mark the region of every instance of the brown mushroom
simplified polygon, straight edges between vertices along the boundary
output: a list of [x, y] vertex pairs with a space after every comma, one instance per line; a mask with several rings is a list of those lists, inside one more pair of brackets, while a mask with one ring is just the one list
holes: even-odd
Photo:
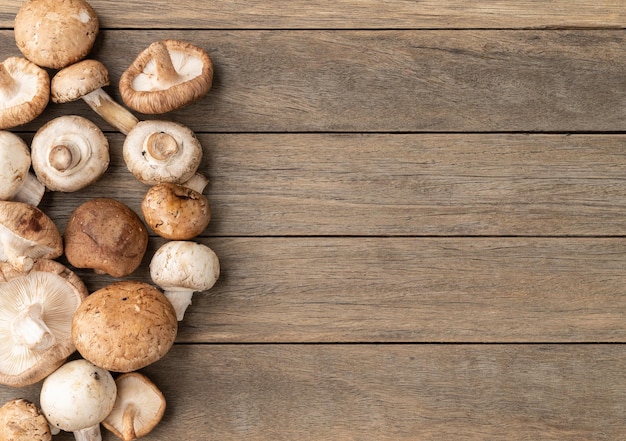
[[69, 66], [57, 73], [51, 80], [51, 98], [54, 103], [65, 103], [82, 99], [99, 115], [114, 128], [126, 135], [139, 121], [132, 113], [112, 99], [102, 88], [110, 84], [108, 69], [100, 61], [88, 59]]
[[178, 184], [168, 183], [162, 183], [151, 187], [143, 198], [141, 208], [147, 225], [158, 235], [167, 239], [178, 240], [190, 239], [202, 233], [210, 222], [210, 208], [207, 198], [199, 192]]
[[0, 441], [52, 441], [52, 433], [47, 420], [39, 408], [31, 402], [25, 399], [17, 398], [6, 402], [0, 409]]
[[24, 124], [33, 120], [42, 113], [49, 101], [50, 93], [50, 79], [47, 72], [25, 58], [17, 57], [9, 57], [0, 64], [0, 129], [9, 129]]
[[102, 423], [105, 428], [124, 441], [133, 441], [146, 435], [160, 422], [165, 410], [166, 402], [162, 393], [148, 377], [138, 372], [130, 372], [119, 375], [115, 380], [117, 387], [117, 397], [112, 411]]
[[60, 232], [52, 220], [42, 211], [36, 207], [25, 203], [13, 201], [0, 201], [0, 261], [9, 263], [17, 268], [27, 271], [31, 268], [35, 259], [44, 258], [53, 259], [63, 255], [63, 242]]
[[93, 292], [79, 307], [74, 316], [72, 327], [72, 335], [76, 348], [84, 358], [105, 369], [116, 372], [128, 372], [140, 369], [162, 358], [169, 350], [173, 344], [177, 333], [177, 323], [176, 314], [172, 306], [159, 289], [147, 283], [135, 281], [119, 281]]
[[0, 265], [0, 354], [0, 383], [15, 387], [21, 387], [38, 382], [59, 367], [75, 349], [71, 336], [71, 329], [73, 316], [79, 305], [88, 295], [87, 289], [79, 277], [65, 266], [53, 260], [38, 259], [29, 272], [20, 271], [5, 263]]
[[72, 266], [79, 268], [90, 268], [100, 274], [108, 274], [114, 277], [123, 277], [129, 275], [138, 268], [147, 249], [148, 237], [147, 229], [142, 221], [136, 213], [122, 202], [109, 198], [94, 198], [83, 203], [74, 210], [69, 219], [64, 232], [65, 248], [65, 255]]
[[125, 104], [136, 111], [147, 114], [160, 114], [174, 110], [202, 98], [210, 89], [212, 84], [213, 72], [212, 62], [208, 54], [200, 48], [184, 41], [172, 40], [161, 40], [153, 43], [141, 53], [137, 57], [130, 67], [122, 74], [119, 85], [120, 93]]
[[27, 0], [22, 6], [15, 17], [14, 30], [16, 44], [24, 56], [39, 66], [57, 69], [62, 68], [78, 61], [86, 56], [92, 50], [99, 28], [99, 22], [96, 12], [85, 0]]

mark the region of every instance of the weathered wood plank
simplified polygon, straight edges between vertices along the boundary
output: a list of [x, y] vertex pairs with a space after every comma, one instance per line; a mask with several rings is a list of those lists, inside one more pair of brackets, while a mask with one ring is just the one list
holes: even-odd
[[[215, 236], [421, 235], [492, 235], [552, 236], [557, 235], [626, 235], [626, 181], [622, 173], [626, 166], [625, 136], [620, 135], [430, 135], [378, 134], [366, 135], [289, 134], [199, 134], [205, 153], [201, 171], [212, 180], [205, 193], [212, 207], [212, 220], [204, 235]], [[108, 171], [97, 184], [75, 194], [47, 194], [41, 206], [63, 230], [71, 211], [82, 201], [94, 197], [110, 196], [121, 199], [140, 214], [140, 202], [148, 187], [138, 182], [127, 170], [121, 155], [123, 134], [108, 134], [111, 145], [112, 161]]]
[[[533, 28], [556, 27], [624, 27], [626, 23], [626, 11], [620, 0], [560, 0], [548, 2], [538, 0], [504, 1], [423, 0], [418, 2], [402, 0], [388, 0], [384, 2], [365, 2], [357, 0], [338, 0], [331, 2], [297, 0], [259, 1], [236, 1], [228, 0], [172, 2], [167, 0], [136, 0], [131, 2], [120, 0], [91, 0], [90, 4], [97, 10], [103, 28], [244, 28], [266, 29], [287, 28], [329, 28], [338, 29], [361, 28]], [[0, 6], [0, 27], [11, 27], [15, 16], [23, 0], [4, 0]]]
[[[143, 371], [161, 388], [169, 403], [164, 418], [146, 440], [197, 440], [309, 440], [348, 439], [371, 440], [511, 440], [617, 440], [626, 437], [625, 410], [626, 388], [622, 380], [626, 362], [625, 346], [509, 345], [272, 345], [177, 346], [165, 358]], [[20, 394], [37, 401], [38, 386], [23, 390], [0, 389], [1, 401]], [[64, 433], [54, 438], [60, 441], [73, 439], [70, 434]], [[105, 431], [104, 441], [116, 439]]]
[[[221, 280], [208, 292], [195, 294], [179, 331], [178, 342], [560, 342], [626, 342], [623, 318], [626, 312], [626, 239], [442, 238], [214, 238], [198, 240], [213, 248], [221, 260]], [[129, 278], [150, 281], [147, 267], [151, 254], [162, 241], [153, 239], [141, 269]], [[96, 276], [87, 271], [79, 271], [89, 288], [97, 289], [112, 281], [109, 277]]]
[[[619, 31], [376, 31], [145, 31], [108, 31], [102, 36], [93, 55], [101, 59], [110, 67], [113, 83], [109, 92], [118, 99], [116, 84], [122, 72], [141, 50], [159, 38], [177, 38], [191, 41], [207, 50], [214, 59], [216, 72], [214, 89], [201, 101], [163, 117], [182, 121], [196, 131], [227, 132], [368, 132], [601, 131], [626, 131], [626, 78], [625, 35]], [[88, 110], [83, 102], [69, 105], [53, 106], [43, 119], [69, 112], [84, 113]], [[0, 36], [2, 55], [16, 54], [11, 31], [1, 31]], [[27, 127], [32, 131], [41, 120]]]

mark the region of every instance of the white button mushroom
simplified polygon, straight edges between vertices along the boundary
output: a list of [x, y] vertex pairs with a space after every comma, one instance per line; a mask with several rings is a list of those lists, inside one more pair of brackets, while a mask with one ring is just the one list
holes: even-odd
[[119, 87], [124, 103], [131, 108], [139, 112], [147, 114], [161, 114], [181, 107], [202, 98], [211, 89], [213, 74], [213, 66], [209, 55], [202, 49], [189, 43], [176, 40], [162, 40], [153, 43], [137, 56], [136, 60], [121, 76]]
[[133, 441], [146, 435], [160, 422], [165, 410], [166, 402], [162, 393], [153, 382], [144, 375], [138, 372], [129, 372], [116, 377], [117, 397], [112, 411], [102, 423], [104, 427], [124, 441]]
[[0, 200], [12, 200], [27, 203], [34, 206], [39, 204], [45, 192], [45, 186], [38, 180], [34, 174], [29, 171], [31, 164], [31, 158], [29, 149], [25, 142], [17, 135], [8, 131], [0, 131], [0, 163], [2, 166], [0, 169]]
[[42, 113], [49, 101], [50, 93], [50, 80], [47, 72], [25, 58], [17, 57], [9, 57], [0, 64], [0, 129], [9, 129], [24, 124], [33, 120]]
[[170, 241], [161, 246], [155, 253], [150, 263], [150, 274], [154, 283], [163, 289], [165, 295], [175, 308], [179, 322], [183, 320], [186, 309], [191, 303], [191, 299], [194, 292], [205, 291], [213, 287], [219, 277], [220, 271], [219, 259], [213, 250], [207, 246], [196, 242], [186, 241]]
[[65, 103], [81, 99], [87, 103], [92, 109], [114, 128], [125, 135], [138, 123], [138, 119], [128, 110], [113, 100], [102, 88], [110, 84], [108, 69], [99, 61], [90, 59], [81, 61], [58, 72], [51, 80], [51, 98], [54, 103]]
[[78, 307], [88, 294], [87, 289], [78, 276], [60, 263], [40, 258], [29, 272], [21, 272], [5, 263], [0, 265], [0, 355], [0, 383], [16, 387], [22, 387], [39, 381], [56, 369], [75, 349], [71, 335], [72, 319]]
[[101, 441], [100, 424], [112, 410], [115, 402], [117, 389], [115, 382], [110, 372], [94, 365], [86, 360], [79, 359], [66, 363], [47, 377], [43, 382], [40, 395], [40, 404], [44, 414], [52, 426], [68, 432], [73, 432], [77, 441]]
[[27, 271], [32, 267], [34, 260], [40, 258], [55, 259], [63, 254], [63, 240], [58, 229], [52, 220], [42, 211], [36, 207], [25, 203], [13, 201], [0, 201], [0, 262], [8, 262], [17, 268]]
[[183, 183], [193, 177], [199, 167], [203, 152], [201, 144], [191, 129], [181, 124], [170, 121], [149, 120], [140, 122], [128, 133], [123, 146], [123, 157], [130, 172], [140, 181], [145, 184], [152, 185], [163, 182]]
[[53, 119], [40, 128], [36, 133], [31, 144], [31, 155], [33, 168], [40, 181], [49, 189], [54, 191], [71, 192], [79, 190], [91, 184], [100, 178], [108, 168], [109, 162], [109, 147], [108, 140], [100, 129], [91, 121], [83, 117], [75, 115], [67, 115]]

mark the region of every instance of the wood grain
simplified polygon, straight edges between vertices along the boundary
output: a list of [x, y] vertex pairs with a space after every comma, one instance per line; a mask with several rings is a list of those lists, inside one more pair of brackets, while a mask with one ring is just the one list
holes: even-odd
[[[626, 240], [622, 238], [555, 239], [549, 238], [258, 238], [196, 239], [212, 248], [220, 258], [221, 274], [216, 286], [204, 293], [196, 293], [180, 327], [177, 341], [190, 343], [213, 342], [237, 343], [360, 342], [556, 342], [566, 343], [597, 342], [624, 342], [626, 335], [622, 323], [626, 308]], [[112, 278], [80, 269], [79, 273], [91, 291], [113, 282]], [[147, 266], [151, 255], [163, 241], [152, 239], [142, 268], [128, 278], [150, 282]]]
[[[460, 132], [519, 131], [527, 132], [626, 131], [626, 65], [624, 33], [616, 30], [558, 31], [185, 31], [145, 30], [140, 33], [129, 31], [110, 31], [103, 34], [93, 54], [110, 67], [112, 80], [110, 92], [118, 100], [117, 83], [122, 72], [142, 49], [160, 38], [176, 38], [190, 41], [205, 49], [213, 57], [216, 71], [214, 89], [200, 102], [162, 117], [183, 122], [197, 132]], [[53, 106], [43, 119], [66, 113], [85, 113], [89, 111], [83, 102]], [[1, 31], [0, 46], [17, 55], [10, 31]], [[44, 120], [40, 120], [26, 129], [33, 130]]]
[[[322, 235], [449, 236], [554, 236], [558, 235], [619, 236], [626, 234], [626, 182], [622, 173], [626, 166], [625, 137], [621, 135], [590, 135], [368, 134], [202, 134], [198, 136], [204, 148], [204, 158], [200, 171], [211, 179], [205, 194], [211, 203], [212, 220], [204, 236], [318, 236]], [[108, 171], [97, 184], [72, 195], [48, 193], [41, 204], [63, 230], [71, 211], [81, 202], [94, 197], [115, 196], [140, 213], [140, 203], [148, 187], [139, 183], [128, 171], [121, 156], [123, 134], [108, 133], [112, 158]], [[28, 142], [33, 135], [21, 133]]]
[[[122, 0], [91, 0], [90, 4], [97, 10], [103, 28], [189, 28], [264, 29], [297, 28], [303, 29], [318, 28], [348, 29], [385, 28], [409, 29], [422, 28], [542, 28], [565, 27], [623, 27], [626, 23], [626, 12], [620, 0], [560, 0], [547, 2], [538, 0], [505, 1], [422, 0], [418, 2], [402, 0], [387, 0], [383, 2], [367, 2], [356, 0], [337, 0], [332, 2], [300, 0], [251, 1], [231, 0], [203, 1], [187, 2], [183, 8], [179, 3], [166, 0], [137, 0], [130, 2]], [[4, 0], [0, 6], [0, 27], [11, 27], [15, 16], [23, 0]]]
[[[176, 345], [165, 359], [143, 370], [162, 389], [168, 403], [164, 419], [145, 440], [309, 440], [347, 439], [362, 440], [546, 440], [619, 440], [626, 436], [624, 425], [626, 392], [622, 379], [625, 366], [626, 348], [622, 345], [603, 346], [505, 345], [221, 345]], [[21, 394], [37, 401], [38, 386], [22, 391], [0, 388], [0, 400]], [[63, 433], [54, 438], [60, 441], [73, 440], [70, 434]], [[104, 441], [116, 439], [105, 431]]]

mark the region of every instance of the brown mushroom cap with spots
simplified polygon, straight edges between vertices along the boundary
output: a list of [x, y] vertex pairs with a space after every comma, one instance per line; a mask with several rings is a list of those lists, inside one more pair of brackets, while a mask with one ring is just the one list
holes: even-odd
[[153, 43], [138, 55], [136, 59], [120, 78], [119, 88], [124, 103], [132, 109], [145, 114], [162, 114], [180, 108], [201, 98], [209, 91], [212, 85], [213, 73], [213, 66], [209, 55], [202, 49], [187, 42], [176, 40], [161, 40]]
[[58, 368], [75, 350], [71, 334], [71, 329], [73, 316], [79, 305], [88, 295], [87, 288], [77, 275], [59, 262], [46, 259], [38, 259], [29, 272], [20, 271], [5, 263], [0, 265], [0, 384], [16, 387], [21, 387], [36, 383]]
[[116, 372], [128, 372], [137, 370], [155, 362], [165, 356], [173, 344], [177, 333], [177, 321], [175, 312], [172, 306], [159, 289], [147, 283], [136, 281], [119, 281], [106, 286], [92, 293], [79, 307], [74, 316], [72, 327], [72, 335], [76, 348], [84, 358], [105, 369]]
[[53, 259], [63, 255], [63, 239], [55, 223], [41, 210], [29, 204], [13, 201], [0, 201], [0, 261], [9, 263], [22, 270], [29, 270], [35, 260], [41, 258]]
[[78, 268], [90, 268], [100, 274], [108, 274], [114, 277], [123, 277], [131, 274], [138, 268], [146, 251], [148, 242], [148, 234], [146, 226], [136, 213], [122, 202], [109, 198], [94, 198], [83, 203], [74, 210], [69, 219], [64, 232], [65, 254], [70, 264]]
[[41, 114], [49, 102], [50, 94], [50, 79], [47, 72], [25, 58], [17, 57], [9, 57], [0, 64], [0, 130], [13, 128], [31, 121]]
[[52, 435], [50, 427], [47, 420], [39, 408], [33, 403], [25, 399], [17, 398], [6, 402], [0, 409], [0, 437], [0, 441], [52, 441]]
[[151, 187], [143, 198], [141, 208], [147, 225], [160, 236], [172, 240], [183, 240], [190, 239], [202, 233], [210, 223], [210, 206], [206, 197], [202, 194], [194, 190], [178, 184], [168, 183], [162, 183]]
[[89, 3], [83, 0], [27, 0], [22, 6], [16, 15], [14, 23], [14, 31], [16, 44], [25, 57], [39, 66], [56, 69], [60, 69], [82, 59], [91, 51], [99, 30], [99, 21], [96, 13]]

